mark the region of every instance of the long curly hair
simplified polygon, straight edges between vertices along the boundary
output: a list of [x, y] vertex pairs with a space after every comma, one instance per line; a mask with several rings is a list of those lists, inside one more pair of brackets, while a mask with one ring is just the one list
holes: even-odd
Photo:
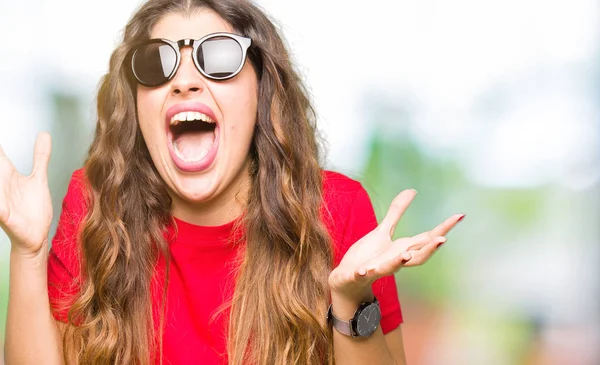
[[122, 40], [111, 56], [109, 70], [101, 81], [97, 98], [97, 127], [85, 166], [88, 185], [88, 211], [81, 230], [82, 277], [79, 291], [69, 312], [70, 324], [64, 334], [62, 350], [67, 364], [148, 364], [162, 358], [162, 333], [166, 293], [166, 286], [163, 290], [159, 327], [154, 325], [151, 292], [151, 286], [157, 260], [162, 254], [168, 261], [169, 253], [165, 230], [173, 221], [170, 211], [172, 203], [165, 184], [154, 166], [137, 122], [136, 107], [136, 86], [128, 69], [128, 55], [134, 44], [150, 37], [152, 27], [167, 13], [190, 14], [199, 8], [211, 9], [232, 25], [236, 32], [252, 39], [249, 57], [258, 76], [258, 104], [257, 119], [250, 152], [251, 185], [243, 222], [245, 247], [236, 275], [235, 287], [229, 309], [228, 360], [231, 365], [252, 364], [316, 364], [333, 363], [331, 331], [325, 322], [329, 296], [327, 281], [333, 262], [330, 238], [320, 216], [322, 200], [322, 178], [314, 111], [299, 76], [294, 69], [284, 43], [272, 22], [256, 5], [244, 0], [150, 0], [139, 8], [126, 26]]

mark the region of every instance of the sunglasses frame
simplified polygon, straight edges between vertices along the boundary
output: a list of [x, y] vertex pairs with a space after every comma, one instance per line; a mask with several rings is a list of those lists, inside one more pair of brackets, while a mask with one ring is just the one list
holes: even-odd
[[[231, 33], [223, 32], [219, 32], [209, 34], [201, 38], [196, 40], [188, 38], [177, 41], [172, 41], [168, 39], [158, 38], [154, 38], [146, 40], [134, 46], [131, 51], [130, 70], [138, 83], [147, 87], [157, 87], [168, 83], [174, 76], [177, 72], [179, 68], [181, 60], [181, 47], [190, 46], [193, 48], [191, 56], [198, 71], [204, 76], [212, 80], [218, 81], [222, 81], [230, 79], [236, 76], [242, 69], [245, 63], [248, 49], [252, 43], [251, 39], [246, 37]], [[223, 77], [217, 77], [209, 75], [200, 67], [197, 56], [199, 46], [206, 41], [218, 37], [224, 37], [232, 39], [238, 43], [242, 51], [242, 61], [237, 69], [230, 75]], [[176, 61], [175, 66], [169, 75], [161, 83], [147, 83], [142, 81], [136, 73], [134, 66], [135, 57], [137, 53], [142, 47], [154, 43], [162, 43], [168, 45], [175, 51], [176, 57]]]

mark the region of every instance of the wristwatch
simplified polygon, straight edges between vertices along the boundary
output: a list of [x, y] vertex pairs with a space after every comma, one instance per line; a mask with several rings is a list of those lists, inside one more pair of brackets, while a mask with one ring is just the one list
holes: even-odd
[[345, 321], [338, 318], [333, 314], [331, 304], [329, 307], [327, 318], [328, 322], [332, 322], [335, 329], [340, 333], [353, 338], [360, 337], [362, 338], [371, 336], [376, 330], [381, 320], [381, 312], [378, 300], [375, 297], [373, 302], [365, 302], [361, 304], [350, 321]]

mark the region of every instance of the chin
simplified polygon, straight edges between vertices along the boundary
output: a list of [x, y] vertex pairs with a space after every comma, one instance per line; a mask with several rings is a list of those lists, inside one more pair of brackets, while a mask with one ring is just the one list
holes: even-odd
[[173, 181], [175, 186], [170, 187], [174, 194], [176, 194], [179, 198], [191, 203], [204, 203], [210, 200], [217, 195], [218, 185], [218, 180], [216, 176], [215, 177], [198, 175], [194, 176], [184, 175], [179, 171], [177, 181]]

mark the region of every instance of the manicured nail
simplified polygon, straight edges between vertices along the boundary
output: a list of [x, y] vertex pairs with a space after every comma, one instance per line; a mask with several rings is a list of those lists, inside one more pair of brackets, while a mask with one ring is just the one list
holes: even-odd
[[438, 243], [436, 247], [437, 248], [438, 248], [446, 242], [447, 240], [445, 237], [444, 240]]
[[358, 274], [362, 276], [365, 276], [367, 272], [368, 271], [364, 268], [361, 268], [358, 270]]
[[462, 214], [457, 221], [457, 223], [464, 219], [466, 215], [467, 214]]

